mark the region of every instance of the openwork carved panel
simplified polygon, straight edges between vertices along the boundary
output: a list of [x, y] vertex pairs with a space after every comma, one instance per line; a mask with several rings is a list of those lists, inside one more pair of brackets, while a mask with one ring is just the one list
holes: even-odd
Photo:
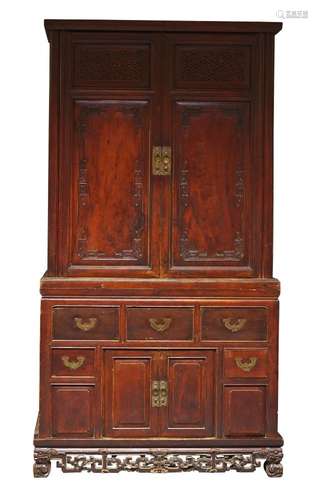
[[48, 477], [51, 466], [51, 460], [56, 460], [56, 465], [65, 473], [70, 473], [86, 471], [96, 473], [117, 473], [123, 471], [131, 472], [154, 473], [181, 472], [195, 471], [209, 473], [218, 473], [233, 470], [240, 472], [253, 472], [261, 466], [261, 459], [265, 459], [264, 467], [267, 474], [271, 477], [278, 477], [282, 475], [283, 471], [281, 463], [283, 456], [281, 449], [264, 449], [219, 450], [203, 452], [190, 452], [176, 453], [164, 451], [140, 453], [112, 453], [106, 450], [95, 450], [78, 452], [63, 450], [62, 451], [51, 449], [46, 450], [36, 449], [35, 456], [34, 473], [35, 477]]
[[85, 86], [89, 85], [98, 86], [103, 86], [103, 88], [112, 88], [116, 87], [125, 88], [148, 88], [150, 84], [150, 47], [146, 45], [136, 46], [113, 45], [104, 43], [99, 45], [75, 45], [74, 52], [73, 80], [74, 86]]
[[249, 86], [250, 74], [250, 48], [246, 46], [229, 47], [212, 45], [192, 46], [181, 45], [176, 47], [176, 87], [181, 88], [185, 87], [208, 88], [246, 88]]
[[76, 126], [78, 139], [75, 151], [74, 165], [78, 164], [78, 174], [74, 176], [78, 181], [78, 209], [76, 209], [76, 224], [73, 231], [76, 235], [75, 260], [103, 260], [143, 262], [145, 255], [145, 229], [148, 194], [145, 188], [146, 164], [147, 138], [147, 122], [148, 118], [147, 103], [114, 101], [87, 102], [77, 104], [77, 122]]

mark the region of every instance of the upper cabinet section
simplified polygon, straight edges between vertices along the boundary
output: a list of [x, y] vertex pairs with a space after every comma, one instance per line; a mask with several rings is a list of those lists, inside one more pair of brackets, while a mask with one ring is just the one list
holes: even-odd
[[46, 21], [46, 27], [51, 46], [49, 250], [48, 274], [52, 276], [157, 278], [272, 277], [272, 134], [274, 33], [282, 26], [278, 23], [179, 23]]

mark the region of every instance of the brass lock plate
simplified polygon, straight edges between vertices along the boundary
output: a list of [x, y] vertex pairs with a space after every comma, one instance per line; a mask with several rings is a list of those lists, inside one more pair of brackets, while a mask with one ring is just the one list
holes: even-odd
[[152, 160], [152, 169], [153, 175], [167, 176], [171, 176], [171, 147], [163, 146], [164, 147], [158, 146], [153, 147]]
[[151, 393], [152, 407], [158, 407], [167, 406], [168, 404], [168, 384], [166, 380], [153, 380], [152, 383]]

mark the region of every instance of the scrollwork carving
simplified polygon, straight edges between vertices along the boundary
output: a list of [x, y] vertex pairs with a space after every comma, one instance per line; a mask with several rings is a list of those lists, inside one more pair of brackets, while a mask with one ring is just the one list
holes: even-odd
[[35, 450], [35, 467], [36, 477], [47, 477], [50, 470], [50, 460], [56, 460], [56, 466], [65, 473], [80, 472], [84, 471], [96, 473], [117, 473], [121, 471], [152, 473], [159, 473], [193, 471], [209, 473], [225, 472], [232, 470], [239, 472], [252, 472], [261, 466], [261, 459], [265, 459], [264, 467], [269, 477], [279, 477], [282, 473], [281, 459], [283, 455], [280, 448], [275, 449], [263, 448], [259, 449], [250, 449], [234, 450], [218, 449], [214, 451], [202, 452], [191, 451], [182, 453], [177, 453], [162, 451], [142, 453], [112, 453], [107, 450], [91, 450], [78, 452], [62, 450]]
[[277, 450], [273, 450], [269, 453], [268, 454], [264, 463], [264, 469], [269, 477], [281, 477], [283, 474], [283, 466], [281, 462], [283, 455], [282, 451], [279, 449]]

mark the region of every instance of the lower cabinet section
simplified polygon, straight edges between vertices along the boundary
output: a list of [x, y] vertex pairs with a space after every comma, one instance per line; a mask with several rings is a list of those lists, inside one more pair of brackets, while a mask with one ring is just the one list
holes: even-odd
[[[186, 439], [205, 438], [238, 439], [264, 437], [272, 433], [270, 412], [271, 380], [263, 376], [262, 382], [258, 378], [267, 350], [255, 349], [241, 351], [233, 349], [158, 350], [154, 349], [99, 349], [96, 355], [96, 371], [92, 372], [95, 376], [88, 377], [81, 367], [76, 370], [63, 368], [59, 361], [68, 355], [68, 363], [78, 363], [79, 354], [87, 360], [88, 366], [95, 366], [93, 349], [76, 349], [54, 348], [52, 356], [50, 422], [49, 435], [53, 438], [75, 438], [136, 439], [158, 438], [163, 439]], [[260, 360], [258, 369], [248, 371], [249, 381], [243, 379], [241, 371], [233, 368], [237, 353], [247, 359], [256, 358]], [[221, 377], [222, 358], [225, 371]]]
[[52, 437], [93, 437], [95, 429], [95, 414], [96, 410], [95, 391], [95, 386], [60, 385], [53, 385], [51, 389], [52, 417]]
[[105, 400], [104, 407], [104, 434], [116, 437], [149, 436], [193, 437], [214, 436], [215, 402], [214, 389], [215, 383], [214, 366], [214, 351], [105, 351], [104, 374]]
[[224, 389], [224, 437], [242, 437], [265, 436], [266, 432], [266, 386], [226, 386]]

